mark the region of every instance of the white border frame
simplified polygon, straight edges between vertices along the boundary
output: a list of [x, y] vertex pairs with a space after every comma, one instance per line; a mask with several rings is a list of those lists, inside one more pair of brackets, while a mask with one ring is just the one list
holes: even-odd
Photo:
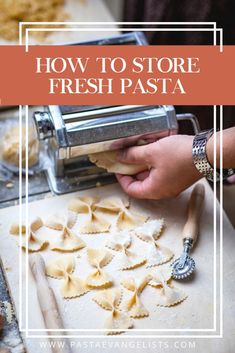
[[[35, 31], [97, 31], [101, 32], [109, 30], [114, 31], [141, 31], [143, 32], [150, 31], [154, 32], [159, 31], [213, 31], [213, 45], [216, 46], [216, 35], [218, 31], [220, 35], [220, 52], [223, 53], [223, 32], [222, 28], [217, 28], [215, 22], [104, 22], [21, 22], [19, 25], [19, 44], [23, 46], [22, 39], [22, 30], [24, 25], [33, 25], [42, 24], [59, 25], [63, 24], [74, 25], [86, 25], [90, 24], [95, 25], [116, 25], [120, 24], [125, 25], [130, 24], [134, 25], [138, 24], [179, 25], [199, 25], [204, 24], [209, 25], [213, 25], [213, 28], [123, 28], [77, 28], [26, 28], [25, 47], [26, 52], [28, 52], [29, 46], [29, 33]], [[22, 253], [19, 251], [20, 273], [19, 279], [20, 281], [20, 289], [19, 294], [20, 306], [19, 321], [20, 331], [26, 333], [26, 338], [110, 338], [113, 336], [101, 335], [56, 335], [52, 334], [48, 335], [29, 335], [29, 332], [59, 332], [103, 332], [103, 329], [65, 329], [61, 330], [33, 329], [29, 329], [28, 326], [28, 289], [28, 243], [26, 246], [26, 302], [26, 329], [22, 329]], [[223, 316], [222, 307], [223, 303], [222, 292], [222, 277], [223, 273], [221, 268], [223, 264], [222, 252], [223, 230], [222, 224], [223, 218], [222, 198], [223, 196], [222, 169], [220, 169], [220, 305], [219, 304], [220, 314], [220, 335], [129, 335], [125, 335], [125, 338], [177, 338], [181, 337], [188, 338], [223, 338]], [[217, 252], [216, 245], [216, 182], [214, 181], [214, 272], [213, 280], [214, 286], [214, 293], [213, 297], [214, 305], [214, 325], [213, 329], [127, 329], [124, 331], [139, 332], [205, 332], [217, 332], [217, 305], [216, 301], [217, 297], [216, 292], [217, 292], [216, 283], [217, 278], [216, 267]], [[19, 128], [20, 139], [19, 174], [20, 172], [19, 180], [20, 184], [19, 191], [19, 220], [21, 230], [22, 218], [22, 128], [22, 106], [19, 107], [20, 123], [20, 130]], [[25, 199], [26, 213], [26, 225], [28, 225], [28, 129], [26, 129], [26, 181], [26, 195]], [[222, 136], [223, 106], [220, 106], [220, 153], [222, 150]], [[216, 180], [215, 176], [216, 172], [216, 137], [214, 140], [214, 180]], [[216, 104], [213, 107], [214, 132], [216, 132]], [[26, 125], [28, 128], [28, 106], [25, 106], [26, 120]], [[20, 246], [22, 243], [22, 234], [20, 234]], [[222, 165], [222, 157], [220, 160], [220, 168]], [[28, 228], [25, 233], [28, 234]], [[115, 336], [116, 339], [121, 336]]]

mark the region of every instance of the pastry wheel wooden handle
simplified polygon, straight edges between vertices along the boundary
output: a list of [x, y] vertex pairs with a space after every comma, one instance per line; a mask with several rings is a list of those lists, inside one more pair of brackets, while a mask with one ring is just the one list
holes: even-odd
[[183, 230], [183, 239], [187, 238], [191, 238], [193, 240], [193, 244], [195, 244], [199, 232], [199, 228], [200, 216], [202, 211], [203, 201], [204, 203], [205, 190], [204, 185], [200, 184], [197, 184], [194, 188], [191, 195], [188, 207], [188, 218]]
[[[60, 335], [65, 334], [59, 330], [63, 329], [63, 324], [54, 293], [48, 282], [45, 271], [45, 264], [43, 259], [41, 255], [37, 254], [30, 254], [29, 259], [29, 264], [36, 283], [38, 300], [47, 330], [54, 329], [57, 331], [49, 331], [49, 334]], [[51, 348], [54, 353], [71, 353], [71, 351], [67, 341], [65, 341], [64, 347], [57, 346], [56, 344]], [[53, 339], [54, 342], [59, 339]]]

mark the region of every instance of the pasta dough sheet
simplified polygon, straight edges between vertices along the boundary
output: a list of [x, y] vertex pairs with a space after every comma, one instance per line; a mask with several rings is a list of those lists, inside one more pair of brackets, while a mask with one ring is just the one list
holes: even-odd
[[139, 173], [147, 169], [148, 169], [147, 165], [143, 165], [127, 164], [120, 162], [117, 159], [117, 151], [109, 151], [105, 152], [101, 152], [88, 155], [91, 162], [96, 164], [98, 167], [106, 169], [108, 172], [113, 173], [117, 173], [125, 175], [134, 175]]

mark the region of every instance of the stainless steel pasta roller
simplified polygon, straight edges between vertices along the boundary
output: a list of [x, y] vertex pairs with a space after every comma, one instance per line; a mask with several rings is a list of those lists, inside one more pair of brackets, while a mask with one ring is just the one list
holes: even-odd
[[183, 230], [182, 236], [183, 240], [183, 252], [180, 257], [175, 260], [171, 265], [172, 269], [172, 278], [177, 279], [183, 279], [191, 275], [195, 269], [195, 261], [189, 255], [190, 250], [191, 250], [195, 243], [199, 232], [199, 224], [202, 207], [204, 199], [205, 190], [203, 184], [197, 184], [194, 188], [191, 195], [188, 208], [188, 218]]

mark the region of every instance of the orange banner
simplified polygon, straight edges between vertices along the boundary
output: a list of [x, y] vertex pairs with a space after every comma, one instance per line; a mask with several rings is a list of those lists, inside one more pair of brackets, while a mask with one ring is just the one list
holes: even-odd
[[185, 105], [235, 105], [234, 81], [235, 75], [235, 46], [224, 46], [222, 53], [218, 46], [30, 46], [27, 53], [24, 46], [0, 46], [1, 63], [0, 68], [0, 105], [45, 105], [49, 104], [70, 105], [121, 105], [130, 104], [151, 105], [162, 104]]

